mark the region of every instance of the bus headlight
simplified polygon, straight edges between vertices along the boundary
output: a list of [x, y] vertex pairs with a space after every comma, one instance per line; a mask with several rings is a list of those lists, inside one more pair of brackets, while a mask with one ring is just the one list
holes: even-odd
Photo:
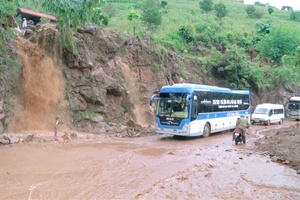
[[182, 130], [188, 130], [188, 123], [185, 123], [183, 126]]

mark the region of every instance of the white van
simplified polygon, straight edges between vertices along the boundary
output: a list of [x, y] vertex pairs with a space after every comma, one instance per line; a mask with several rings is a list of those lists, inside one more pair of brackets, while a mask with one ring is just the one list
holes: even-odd
[[251, 115], [251, 124], [258, 123], [262, 123], [268, 125], [269, 125], [272, 123], [279, 123], [279, 124], [283, 123], [284, 115], [284, 106], [280, 104], [262, 103], [264, 104], [258, 104], [255, 109], [253, 113]]

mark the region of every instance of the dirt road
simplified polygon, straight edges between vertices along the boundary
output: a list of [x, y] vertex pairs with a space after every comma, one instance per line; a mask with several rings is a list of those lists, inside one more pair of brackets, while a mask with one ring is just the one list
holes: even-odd
[[45, 142], [17, 144], [10, 146], [0, 146], [0, 199], [113, 199], [300, 199], [300, 175], [293, 169], [285, 165], [272, 162], [269, 157], [254, 153], [253, 148], [261, 130], [266, 129], [275, 129], [296, 123], [288, 121], [281, 125], [274, 125], [270, 126], [256, 125], [251, 127], [247, 140], [247, 144], [235, 146], [230, 132], [211, 135], [207, 138], [186, 138], [176, 139], [166, 136], [151, 136], [135, 138], [120, 138], [105, 136], [98, 136], [92, 139], [87, 137], [70, 141], [69, 143]]

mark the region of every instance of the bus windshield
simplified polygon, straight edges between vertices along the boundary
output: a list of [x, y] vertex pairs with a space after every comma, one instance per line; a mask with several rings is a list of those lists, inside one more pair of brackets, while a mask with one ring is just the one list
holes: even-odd
[[294, 102], [290, 101], [288, 105], [288, 109], [293, 110], [300, 110], [300, 102], [295, 102], [297, 101]]
[[158, 104], [157, 109], [156, 116], [161, 117], [159, 116], [166, 117], [186, 118], [188, 118], [189, 114], [189, 105], [186, 100], [186, 98], [188, 94], [184, 93], [161, 93], [158, 100]]

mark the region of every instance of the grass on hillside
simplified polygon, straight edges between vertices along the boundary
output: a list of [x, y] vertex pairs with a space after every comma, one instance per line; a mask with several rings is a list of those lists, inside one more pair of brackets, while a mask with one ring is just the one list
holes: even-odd
[[[242, 34], [246, 31], [249, 35], [255, 31], [255, 23], [259, 21], [270, 20], [274, 23], [289, 23], [294, 24], [300, 28], [299, 23], [289, 20], [290, 12], [275, 9], [275, 13], [269, 14], [266, 7], [256, 6], [256, 9], [263, 13], [263, 17], [260, 19], [252, 19], [247, 16], [246, 9], [247, 5], [233, 0], [222, 0], [221, 2], [228, 8], [228, 14], [222, 21], [222, 32], [231, 31], [237, 34]], [[164, 14], [163, 15], [162, 23], [155, 31], [154, 35], [158, 37], [163, 37], [173, 32], [177, 32], [181, 25], [194, 25], [202, 22], [217, 23], [216, 18], [213, 12], [209, 13], [207, 21], [206, 18], [206, 14], [200, 10], [199, 4], [199, 0], [173, 0], [168, 2], [169, 12]], [[141, 13], [141, 11], [135, 9], [135, 1], [126, 0], [128, 1], [115, 1], [110, 3], [118, 9], [117, 15], [110, 19], [108, 26], [130, 34], [132, 31], [130, 22], [127, 18], [127, 14], [131, 9]], [[214, 4], [219, 3], [219, 1], [213, 0]], [[139, 28], [142, 29], [141, 25]]]
[[[274, 85], [278, 83], [278, 80], [282, 82], [287, 81], [291, 82], [292, 78], [284, 75], [287, 75], [289, 69], [275, 69], [272, 55], [267, 55], [261, 58], [271, 58], [269, 64], [275, 74], [271, 81], [267, 81], [259, 82], [259, 76], [268, 76], [267, 68], [260, 68], [259, 65], [261, 60], [260, 55], [256, 56], [255, 60], [249, 61], [249, 51], [256, 50], [258, 42], [267, 41], [268, 37], [261, 36], [264, 34], [273, 36], [262, 31], [260, 36], [255, 27], [258, 22], [262, 22], [263, 28], [268, 28], [269, 23], [265, 22], [271, 22], [271, 26], [277, 27], [282, 26], [283, 29], [289, 31], [275, 35], [279, 42], [283, 39], [290, 39], [290, 43], [297, 45], [297, 40], [300, 41], [300, 34], [293, 36], [296, 40], [291, 40], [289, 36], [300, 31], [300, 27], [299, 22], [289, 20], [291, 12], [274, 9], [273, 13], [269, 14], [267, 8], [262, 6], [255, 6], [256, 9], [262, 16], [258, 19], [249, 18], [246, 12], [247, 5], [233, 0], [213, 0], [214, 4], [222, 2], [228, 10], [228, 14], [222, 19], [222, 23], [219, 25], [215, 15], [214, 11], [209, 13], [207, 18], [205, 13], [200, 9], [199, 4], [200, 0], [168, 0], [168, 12], [163, 13], [162, 22], [156, 29], [149, 30], [140, 19], [136, 30], [136, 35], [143, 37], [149, 37], [156, 43], [181, 53], [184, 57], [199, 63], [199, 70], [205, 70], [215, 76], [216, 72], [211, 70], [212, 66], [221, 76], [224, 70], [230, 74], [230, 68], [239, 72], [239, 77], [234, 80], [230, 79], [230, 75], [225, 77], [225, 83], [235, 84], [234, 87], [241, 87], [240, 80], [244, 80], [244, 88], [256, 82], [256, 89], [269, 89], [269, 85]], [[107, 0], [109, 6], [117, 11], [109, 20], [108, 27], [119, 31], [125, 33], [133, 35], [133, 22], [128, 20], [127, 14], [132, 10], [142, 14], [141, 7], [143, 0]], [[283, 48], [276, 46], [276, 42], [272, 42], [268, 44], [275, 44], [272, 50], [269, 45], [265, 46], [268, 52], [276, 54]], [[20, 6], [39, 11], [44, 8], [25, 7], [34, 5], [30, 4]], [[280, 55], [276, 57], [276, 67], [280, 62]], [[293, 80], [300, 80], [298, 76], [294, 76]], [[178, 33], [179, 29], [183, 26], [180, 36]], [[289, 46], [285, 42], [281, 47]], [[206, 69], [204, 65], [209, 65], [210, 68]], [[192, 37], [186, 38], [189, 33]], [[294, 52], [289, 51], [289, 56]], [[290, 25], [284, 29], [285, 25]], [[31, 0], [24, 0], [30, 2]], [[295, 32], [290, 34], [288, 32]]]

